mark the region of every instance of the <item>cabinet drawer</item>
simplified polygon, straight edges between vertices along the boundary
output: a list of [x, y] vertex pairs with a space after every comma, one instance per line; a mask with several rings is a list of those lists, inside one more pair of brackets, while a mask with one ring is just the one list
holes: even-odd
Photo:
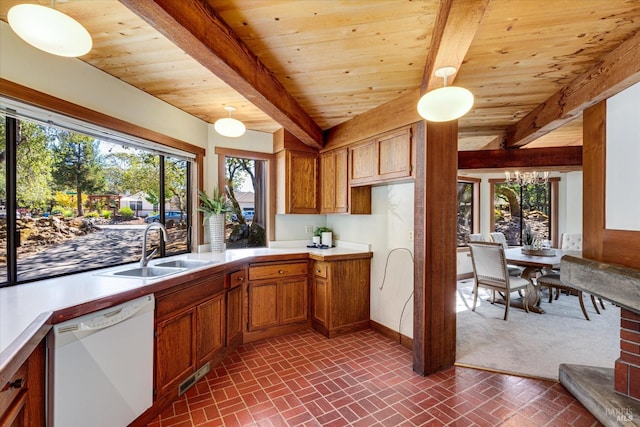
[[328, 276], [329, 265], [327, 263], [317, 262], [316, 262], [313, 267], [313, 274], [318, 277], [321, 277], [326, 279]]
[[296, 262], [298, 263], [276, 264], [261, 264], [251, 265], [249, 269], [249, 280], [253, 281], [255, 280], [270, 279], [291, 276], [306, 275], [308, 272], [307, 262]]
[[244, 268], [243, 270], [237, 271], [228, 275], [229, 279], [228, 287], [231, 289], [241, 285], [246, 281], [246, 271]]
[[[3, 387], [0, 391], [0, 418], [11, 405], [21, 391], [25, 390], [27, 386], [27, 363], [24, 363], [15, 374], [11, 376], [8, 383], [3, 385]], [[14, 384], [11, 388], [9, 383]]]
[[182, 287], [178, 286], [165, 293], [163, 292], [158, 294], [156, 300], [156, 318], [159, 319], [170, 314], [190, 307], [205, 299], [212, 297], [215, 294], [224, 290], [224, 274], [210, 278], [202, 279]]

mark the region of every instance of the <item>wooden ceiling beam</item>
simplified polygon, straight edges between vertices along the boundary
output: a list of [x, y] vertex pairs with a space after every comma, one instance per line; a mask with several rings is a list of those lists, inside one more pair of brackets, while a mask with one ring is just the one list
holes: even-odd
[[640, 81], [640, 31], [635, 34], [595, 63], [591, 68], [554, 94], [519, 121], [508, 128], [507, 133], [506, 148], [520, 148], [572, 120], [584, 110]]
[[[439, 9], [436, 19], [423, 75], [421, 90], [422, 94], [443, 85], [443, 81], [440, 77], [436, 77], [434, 73], [437, 69], [447, 66], [453, 66], [459, 71], [465, 57], [473, 39], [479, 27], [481, 19], [490, 0], [441, 0]], [[457, 70], [454, 75], [447, 77], [447, 84], [452, 84], [457, 74]]]
[[285, 88], [231, 29], [212, 9], [204, 0], [119, 0], [127, 7], [147, 22], [262, 111], [276, 121], [305, 144], [318, 149], [323, 147], [323, 134], [320, 128]]
[[458, 152], [458, 169], [462, 170], [473, 169], [538, 168], [571, 167], [578, 167], [582, 166], [582, 146], [571, 146], [569, 147], [561, 147], [539, 148], [512, 150], [498, 149], [493, 150], [461, 151]]

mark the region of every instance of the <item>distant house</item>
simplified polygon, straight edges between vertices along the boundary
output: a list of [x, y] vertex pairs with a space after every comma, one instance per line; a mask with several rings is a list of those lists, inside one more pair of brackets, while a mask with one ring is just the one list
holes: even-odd
[[239, 204], [242, 210], [253, 209], [255, 205], [255, 192], [249, 192], [235, 191], [234, 193]]
[[[134, 212], [134, 215], [140, 217], [145, 217], [154, 212], [158, 210], [158, 206], [154, 205], [147, 201], [148, 195], [143, 192], [139, 192], [134, 194], [129, 195], [125, 195], [120, 198], [120, 208], [127, 207], [131, 208]], [[166, 209], [169, 208], [167, 203]]]

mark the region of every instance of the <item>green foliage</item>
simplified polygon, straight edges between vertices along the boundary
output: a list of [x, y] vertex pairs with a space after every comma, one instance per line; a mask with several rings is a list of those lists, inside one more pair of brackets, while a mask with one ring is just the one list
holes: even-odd
[[74, 214], [73, 210], [69, 209], [65, 209], [62, 213], [65, 218], [71, 218], [75, 215]]
[[53, 178], [58, 185], [75, 189], [78, 198], [77, 203], [78, 214], [82, 216], [82, 193], [97, 193], [103, 191], [106, 187], [106, 182], [99, 155], [99, 142], [90, 137], [65, 130], [57, 130], [55, 134], [55, 141], [52, 148], [54, 157], [54, 163]]
[[111, 217], [111, 211], [109, 210], [103, 210], [101, 213], [102, 217], [104, 217], [106, 219], [110, 219]]
[[134, 214], [134, 211], [129, 207], [126, 206], [119, 209], [119, 214], [122, 215], [123, 219], [127, 220], [133, 218]]
[[100, 216], [98, 212], [94, 211], [87, 213], [84, 215], [86, 219], [87, 218], [98, 218]]
[[333, 231], [329, 228], [327, 227], [316, 227], [314, 231], [314, 236], [321, 236], [323, 232], [329, 232]]
[[203, 191], [199, 190], [199, 196], [201, 204], [197, 211], [204, 212], [204, 224], [213, 214], [220, 214], [228, 212], [230, 208], [229, 202], [225, 194], [220, 192], [217, 187], [215, 188], [211, 197], [210, 197]]

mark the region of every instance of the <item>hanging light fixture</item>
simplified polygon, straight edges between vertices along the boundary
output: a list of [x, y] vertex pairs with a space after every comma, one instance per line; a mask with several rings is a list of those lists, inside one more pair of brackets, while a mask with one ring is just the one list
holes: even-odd
[[454, 120], [459, 118], [466, 114], [471, 108], [474, 102], [474, 96], [470, 91], [464, 88], [455, 86], [447, 86], [447, 77], [453, 75], [457, 71], [455, 67], [443, 67], [435, 70], [435, 76], [444, 78], [444, 86], [428, 92], [422, 96], [418, 103], [417, 107], [419, 115], [428, 121], [437, 122], [444, 122]]
[[55, 0], [53, 0], [51, 8], [45, 6], [33, 4], [21, 4], [13, 6], [8, 12], [7, 17], [10, 26], [16, 34], [26, 42], [39, 49], [55, 55], [67, 57], [76, 57], [84, 55], [92, 49], [92, 39], [89, 33], [80, 23], [69, 16], [54, 9]]
[[547, 184], [550, 172], [546, 171], [541, 174], [535, 171], [531, 172], [527, 172], [521, 173], [517, 171], [512, 174], [506, 170], [505, 175], [505, 183], [513, 183], [521, 185], [534, 184]]
[[231, 117], [231, 113], [237, 109], [231, 106], [228, 106], [224, 109], [229, 112], [229, 117], [223, 118], [216, 121], [214, 125], [215, 130], [222, 136], [231, 137], [238, 137], [244, 134], [246, 130], [245, 125], [240, 121]]

